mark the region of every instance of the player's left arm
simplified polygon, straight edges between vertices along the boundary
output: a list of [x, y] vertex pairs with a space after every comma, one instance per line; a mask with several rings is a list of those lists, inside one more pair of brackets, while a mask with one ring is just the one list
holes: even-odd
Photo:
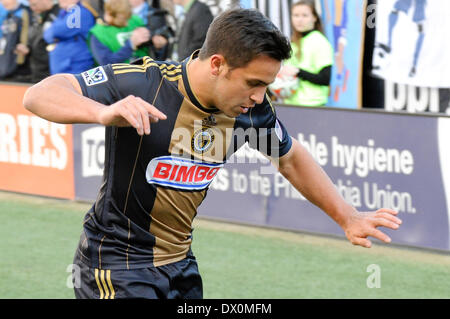
[[390, 209], [384, 208], [378, 210], [374, 212], [359, 212], [345, 201], [339, 193], [328, 176], [303, 146], [292, 137], [292, 145], [289, 151], [277, 160], [279, 172], [289, 180], [291, 184], [311, 202], [317, 206], [330, 216], [334, 221], [342, 227], [348, 240], [353, 244], [369, 248], [371, 247], [371, 241], [366, 237], [371, 236], [387, 243], [392, 240], [384, 233], [377, 228], [381, 226], [393, 229], [397, 229], [401, 223], [400, 219], [396, 217], [397, 212]]

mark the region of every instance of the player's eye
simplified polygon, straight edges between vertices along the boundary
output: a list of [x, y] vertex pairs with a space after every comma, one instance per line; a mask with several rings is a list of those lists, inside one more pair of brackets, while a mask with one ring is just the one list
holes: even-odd
[[247, 85], [251, 88], [254, 88], [262, 86], [267, 86], [267, 84], [260, 81], [247, 81]]

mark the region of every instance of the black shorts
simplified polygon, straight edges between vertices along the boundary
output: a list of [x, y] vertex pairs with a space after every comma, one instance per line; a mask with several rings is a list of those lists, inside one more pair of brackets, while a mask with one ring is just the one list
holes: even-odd
[[131, 298], [164, 299], [203, 299], [202, 280], [198, 270], [197, 263], [194, 256], [189, 256], [181, 261], [157, 267], [151, 267], [126, 270], [114, 270], [91, 268], [79, 260], [77, 253], [74, 259], [74, 264], [78, 266], [79, 278], [75, 278], [75, 271], [73, 274], [73, 279], [75, 295], [76, 299], [108, 299]]

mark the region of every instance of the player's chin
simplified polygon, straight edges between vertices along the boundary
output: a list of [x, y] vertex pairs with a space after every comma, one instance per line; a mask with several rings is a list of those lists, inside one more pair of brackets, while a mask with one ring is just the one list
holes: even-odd
[[240, 116], [242, 114], [246, 113], [243, 107], [239, 106], [238, 107], [234, 107], [229, 110], [228, 112], [223, 112], [229, 117], [234, 118]]

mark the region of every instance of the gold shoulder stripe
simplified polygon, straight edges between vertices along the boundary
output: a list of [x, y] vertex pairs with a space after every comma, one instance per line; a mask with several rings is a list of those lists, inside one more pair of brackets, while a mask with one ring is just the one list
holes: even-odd
[[113, 68], [119, 66], [134, 66], [129, 64], [130, 63], [113, 63], [115, 64], [111, 64], [111, 65]]
[[155, 63], [150, 63], [152, 64], [144, 65], [120, 65], [111, 67], [115, 70], [124, 69], [147, 69], [148, 67], [157, 66], [159, 66]]
[[182, 77], [181, 73], [180, 75], [174, 77], [170, 77], [164, 76], [168, 81], [174, 82], [180, 80]]
[[135, 67], [129, 68], [131, 67], [123, 68], [118, 68], [114, 69], [114, 74], [134, 73], [145, 73], [149, 67], [153, 66], [151, 65], [144, 67]]
[[158, 62], [157, 64], [153, 59], [147, 58], [149, 59], [144, 58], [143, 61], [142, 66], [145, 67], [149, 65], [152, 66], [159, 66]]
[[116, 70], [115, 69], [114, 74], [118, 74], [133, 73], [145, 73], [146, 71], [146, 69], [126, 69], [124, 70]]
[[150, 58], [144, 58], [144, 63], [141, 65], [133, 65], [122, 63], [113, 64], [112, 69], [114, 70], [114, 74], [121, 74], [128, 73], [132, 72], [145, 73], [148, 68], [153, 67], [159, 67], [163, 75], [167, 74], [169, 76], [173, 76], [182, 74], [182, 65], [176, 65], [170, 64], [172, 65], [163, 64], [159, 65]]
[[145, 68], [151, 66], [159, 66], [155, 61], [150, 59], [146, 60], [144, 58], [144, 62], [141, 65], [137, 64], [119, 63], [112, 64], [112, 67], [115, 68], [121, 68], [125, 67], [136, 68]]
[[136, 68], [140, 69], [144, 68], [144, 66], [138, 65], [122, 64], [124, 65], [112, 65], [112, 68], [115, 69], [134, 68]]
[[160, 69], [165, 69], [169, 70], [176, 69], [181, 69], [182, 65], [180, 64], [181, 65], [169, 64], [170, 65], [164, 64], [159, 65]]
[[148, 68], [153, 67], [158, 67], [159, 65], [149, 58], [147, 62], [142, 65], [116, 64], [112, 66], [113, 70], [114, 70], [114, 74], [121, 74], [125, 73], [136, 72], [145, 73]]
[[170, 71], [166, 69], [162, 70], [161, 71], [162, 74], [167, 74], [168, 76], [181, 74], [182, 72], [182, 70], [176, 70]]
[[148, 56], [147, 56], [143, 57], [143, 59], [144, 63], [151, 62], [155, 61], [154, 60]]

